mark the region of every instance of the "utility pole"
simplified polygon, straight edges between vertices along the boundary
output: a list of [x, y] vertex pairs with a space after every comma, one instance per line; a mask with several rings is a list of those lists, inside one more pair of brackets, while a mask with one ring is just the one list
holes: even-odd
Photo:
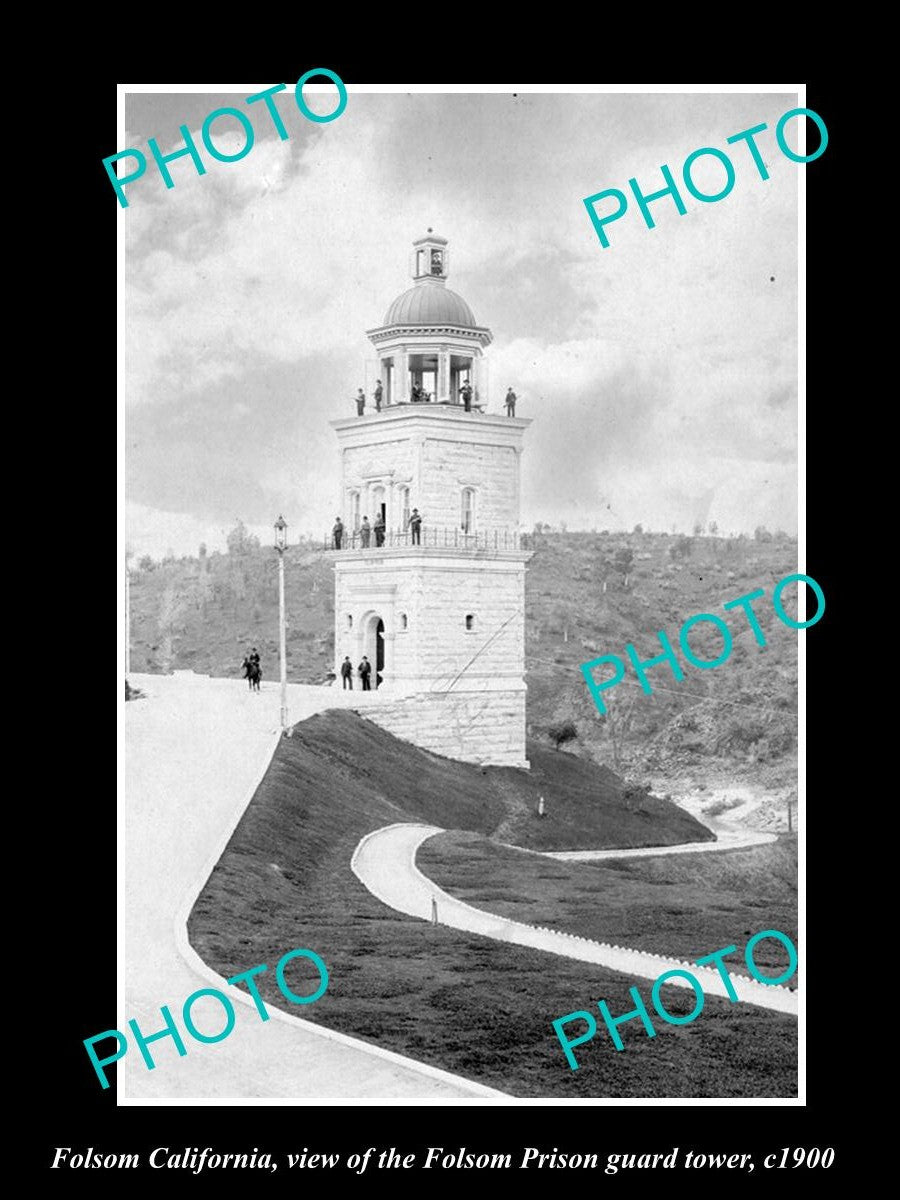
[[286, 657], [286, 625], [284, 575], [284, 554], [287, 546], [286, 535], [287, 524], [280, 514], [274, 526], [276, 535], [275, 547], [279, 557], [278, 561], [279, 569], [279, 619], [280, 653], [281, 711], [280, 717], [282, 734], [287, 733], [288, 724]]
[[125, 670], [126, 680], [130, 673], [130, 625], [131, 621], [130, 606], [130, 572], [127, 555], [126, 554], [125, 571], [125, 632], [126, 636], [125, 653]]

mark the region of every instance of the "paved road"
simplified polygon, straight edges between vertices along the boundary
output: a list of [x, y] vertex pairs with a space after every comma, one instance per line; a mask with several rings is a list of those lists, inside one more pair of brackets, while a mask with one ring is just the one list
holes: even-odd
[[[726, 987], [716, 970], [645, 952], [601, 943], [564, 933], [518, 922], [473, 907], [441, 890], [418, 869], [414, 860], [420, 844], [443, 830], [438, 827], [409, 823], [386, 826], [364, 837], [358, 845], [351, 863], [352, 870], [373, 895], [394, 910], [430, 921], [436, 901], [439, 922], [451, 927], [610, 968], [634, 976], [654, 980], [666, 970], [688, 969], [700, 982], [705, 994], [727, 997]], [[796, 1015], [798, 994], [783, 987], [763, 985], [745, 977], [733, 975], [733, 985], [740, 1001]], [[625, 857], [633, 852], [623, 850], [600, 852], [607, 857]], [[672, 985], [690, 987], [688, 980], [675, 978]], [[678, 851], [680, 847], [658, 848], [656, 854]]]
[[[124, 888], [120, 909], [120, 975], [125, 979], [117, 1017], [122, 1031], [132, 1017], [145, 1034], [163, 1029], [160, 1005], [168, 1004], [183, 1032], [180, 1016], [182, 1002], [199, 987], [230, 989], [191, 950], [184, 935], [184, 920], [266, 768], [277, 743], [280, 699], [277, 684], [264, 683], [261, 693], [253, 696], [242, 682], [185, 676], [131, 675], [129, 679], [147, 698], [124, 705], [124, 772], [120, 823]], [[502, 1095], [473, 1083], [271, 1010], [272, 1020], [262, 1023], [244, 993], [233, 1032], [222, 1043], [205, 1045], [186, 1038], [187, 1056], [180, 1058], [170, 1037], [151, 1045], [157, 1068], [148, 1072], [135, 1046], [118, 1063], [119, 1103], [142, 1103], [169, 1098], [452, 1098]], [[361, 695], [323, 687], [289, 686], [290, 720], [301, 720], [329, 707], [361, 705]], [[201, 1001], [194, 1013], [199, 1026], [213, 1031], [220, 1028], [221, 1014], [214, 1001]], [[99, 1056], [112, 1053], [112, 1041], [97, 1045]]]

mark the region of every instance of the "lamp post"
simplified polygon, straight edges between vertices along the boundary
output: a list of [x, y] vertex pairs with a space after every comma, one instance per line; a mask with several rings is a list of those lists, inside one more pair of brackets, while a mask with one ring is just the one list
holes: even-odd
[[126, 679], [130, 675], [131, 667], [130, 645], [131, 629], [130, 594], [130, 570], [128, 556], [126, 553], [125, 568], [125, 673]]
[[274, 526], [275, 532], [275, 548], [279, 556], [278, 562], [279, 568], [279, 623], [280, 647], [281, 716], [281, 728], [283, 734], [287, 732], [288, 726], [286, 659], [286, 630], [285, 607], [284, 572], [284, 555], [287, 545], [286, 532], [287, 524], [280, 514]]

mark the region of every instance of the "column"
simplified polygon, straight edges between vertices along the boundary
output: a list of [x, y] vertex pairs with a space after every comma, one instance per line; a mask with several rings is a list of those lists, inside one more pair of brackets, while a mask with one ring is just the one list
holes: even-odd
[[521, 532], [520, 519], [521, 469], [521, 458], [523, 446], [513, 447], [514, 459], [514, 511], [513, 515], [514, 519], [512, 529], [518, 539]]
[[424, 438], [420, 434], [412, 439], [414, 449], [414, 477], [411, 489], [410, 510], [414, 507], [418, 508], [421, 514], [423, 510], [424, 454]]
[[395, 372], [392, 404], [405, 403], [409, 401], [410, 388], [408, 354], [404, 351], [398, 351], [394, 353]]
[[470, 374], [470, 378], [473, 389], [473, 405], [484, 405], [484, 400], [481, 394], [481, 385], [482, 375], [480, 358], [473, 354]]
[[[395, 632], [386, 628], [383, 634], [384, 648], [384, 663], [382, 673], [382, 681], [381, 689], [391, 690], [393, 685], [394, 667]], [[391, 622], [395, 619], [394, 614], [390, 613]]]
[[438, 375], [437, 400], [445, 402], [449, 400], [449, 351], [445, 350], [440, 350], [438, 354]]

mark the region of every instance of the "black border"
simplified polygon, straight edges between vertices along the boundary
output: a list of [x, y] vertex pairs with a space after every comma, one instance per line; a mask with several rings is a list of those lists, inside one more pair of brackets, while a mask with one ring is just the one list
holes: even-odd
[[[516, 1163], [525, 1144], [547, 1151], [666, 1153], [675, 1145], [700, 1151], [761, 1153], [796, 1145], [837, 1147], [837, 1169], [849, 1165], [851, 1152], [840, 1098], [854, 1094], [852, 1028], [831, 1015], [842, 1001], [833, 939], [851, 883], [834, 887], [833, 752], [822, 739], [834, 726], [837, 699], [831, 690], [844, 605], [827, 498], [834, 495], [835, 422], [816, 418], [819, 397], [832, 396], [850, 361], [843, 316], [847, 255], [835, 254], [835, 217], [830, 197], [853, 195], [851, 117], [835, 84], [807, 82], [807, 105], [823, 115], [831, 135], [826, 153], [807, 168], [807, 212], [807, 571], [821, 583], [828, 601], [827, 617], [807, 635], [807, 1106], [536, 1106], [483, 1110], [469, 1107], [116, 1108], [114, 1086], [102, 1093], [85, 1065], [81, 1039], [116, 1023], [114, 884], [117, 845], [113, 801], [107, 782], [107, 720], [99, 689], [49, 723], [57, 778], [49, 830], [44, 816], [34, 837], [62, 919], [43, 973], [30, 973], [39, 1044], [29, 1050], [27, 1077], [39, 1106], [33, 1124], [32, 1166], [45, 1170], [57, 1145], [146, 1155], [154, 1146], [209, 1146], [223, 1150], [348, 1152], [370, 1146], [415, 1152], [430, 1144], [512, 1154]], [[64, 303], [54, 308], [53, 335], [61, 354], [46, 367], [58, 373], [53, 440], [61, 468], [52, 483], [72, 499], [106, 452], [106, 415], [112, 408], [116, 369], [110, 333], [116, 322], [114, 200], [100, 160], [117, 148], [114, 112], [116, 71], [99, 53], [89, 82], [82, 76], [78, 125], [56, 148], [52, 182], [35, 198], [61, 270], [51, 281]], [[311, 65], [326, 64], [345, 80], [431, 82], [408, 61], [387, 62], [383, 54], [348, 57], [335, 36], [312, 47], [301, 39], [296, 53], [266, 54], [271, 45], [224, 57], [182, 47], [180, 63], [167, 52], [142, 68], [123, 53], [121, 77], [178, 82], [186, 78], [295, 78]], [[68, 582], [65, 636], [107, 664], [113, 568], [101, 543], [108, 525], [76, 502], [61, 512], [70, 527], [59, 543], [54, 572]], [[505, 77], [534, 82], [598, 78], [601, 63], [551, 70], [500, 54], [443, 73], [455, 81]], [[59, 627], [58, 608], [51, 598], [47, 617]], [[801, 71], [784, 70], [779, 78], [803, 78]], [[222, 1182], [222, 1173], [199, 1177]]]

